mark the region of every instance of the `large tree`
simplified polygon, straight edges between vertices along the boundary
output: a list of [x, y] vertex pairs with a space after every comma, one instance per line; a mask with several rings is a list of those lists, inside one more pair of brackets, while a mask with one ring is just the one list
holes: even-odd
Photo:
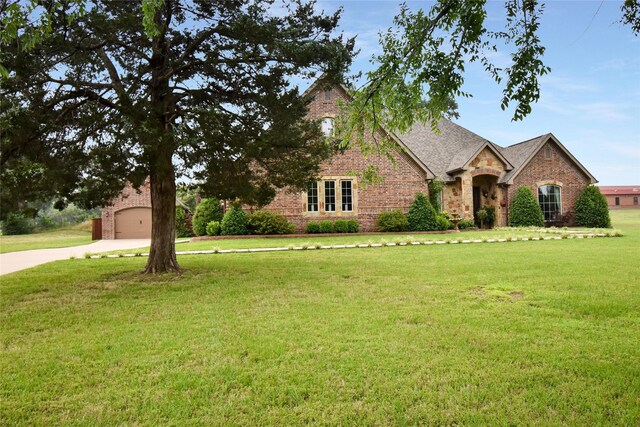
[[[31, 3], [44, 8], [46, 34], [39, 37], [43, 19], [31, 21], [27, 8], [16, 7], [4, 10], [17, 15], [21, 30], [5, 40], [0, 60], [10, 75], [2, 80], [0, 105], [3, 199], [16, 206], [31, 193], [38, 196], [53, 192], [61, 198], [90, 206], [107, 202], [128, 182], [140, 187], [148, 178], [152, 197], [152, 244], [145, 272], [179, 271], [174, 249], [176, 174], [185, 174], [201, 182], [203, 191], [211, 196], [260, 204], [272, 198], [277, 187], [301, 188], [319, 172], [319, 164], [331, 151], [316, 123], [305, 119], [307, 102], [290, 82], [290, 76], [312, 77], [322, 72], [329, 81], [337, 81], [349, 65], [353, 54], [353, 41], [333, 35], [341, 12], [328, 15], [314, 11], [314, 2], [288, 1], [278, 4], [268, 0], [203, 0], [81, 1]], [[31, 44], [25, 49], [26, 36]]]

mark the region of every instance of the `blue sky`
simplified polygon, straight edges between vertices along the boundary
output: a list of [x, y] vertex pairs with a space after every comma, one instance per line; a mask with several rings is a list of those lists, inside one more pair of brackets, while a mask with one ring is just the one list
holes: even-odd
[[[501, 146], [507, 146], [551, 131], [592, 173], [599, 181], [600, 185], [623, 185], [640, 184], [640, 37], [635, 37], [629, 27], [620, 24], [620, 1], [547, 1], [540, 29], [541, 40], [546, 49], [544, 61], [553, 70], [541, 80], [541, 100], [533, 106], [533, 112], [523, 121], [511, 122], [512, 112], [500, 110], [501, 89], [479, 66], [468, 67], [463, 90], [474, 94], [472, 99], [458, 99], [460, 116], [457, 123]], [[344, 10], [340, 28], [348, 36], [358, 35], [356, 45], [362, 51], [353, 66], [353, 72], [371, 70], [370, 57], [379, 50], [377, 33], [392, 26], [392, 20], [399, 10], [399, 1], [345, 1], [321, 0], [317, 7], [331, 13], [342, 5]], [[503, 1], [490, 1], [488, 5], [488, 23], [498, 29], [504, 22]], [[508, 66], [509, 56], [507, 52], [495, 54], [494, 61], [497, 66]], [[408, 6], [412, 9], [431, 6], [432, 2], [409, 2]]]

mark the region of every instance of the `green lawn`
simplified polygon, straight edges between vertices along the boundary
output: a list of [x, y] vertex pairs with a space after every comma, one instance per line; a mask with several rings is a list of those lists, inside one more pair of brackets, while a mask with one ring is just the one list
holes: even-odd
[[143, 258], [126, 258], [62, 261], [2, 277], [0, 284], [1, 357], [0, 362], [0, 424], [5, 425], [410, 425], [441, 424], [523, 425], [639, 425], [640, 419], [640, 288], [638, 255], [640, 247], [640, 211], [614, 212], [614, 225], [624, 230], [626, 237], [495, 244], [420, 246], [366, 249], [188, 256], [179, 257], [186, 273], [152, 278], [137, 275], [145, 263]]
[[81, 245], [91, 243], [91, 230], [90, 225], [82, 224], [51, 230], [26, 235], [4, 236], [0, 236], [0, 253], [3, 253], [36, 249], [57, 248]]
[[[327, 236], [320, 234], [312, 234], [302, 237], [269, 237], [204, 240], [189, 242], [184, 242], [185, 239], [177, 239], [183, 242], [176, 245], [176, 250], [180, 252], [220, 249], [226, 250], [231, 249], [264, 248], [298, 246], [306, 245], [311, 246], [316, 244], [325, 245], [365, 244], [386, 242], [390, 243], [410, 240], [414, 241], [456, 239], [470, 239], [497, 238], [512, 236], [538, 236], [539, 234], [534, 232], [514, 229], [508, 230], [469, 230], [458, 233], [413, 233], [409, 232], [402, 234], [348, 234], [337, 236]], [[107, 252], [116, 254], [120, 253], [124, 254], [131, 253], [148, 252], [149, 248], [142, 248]]]

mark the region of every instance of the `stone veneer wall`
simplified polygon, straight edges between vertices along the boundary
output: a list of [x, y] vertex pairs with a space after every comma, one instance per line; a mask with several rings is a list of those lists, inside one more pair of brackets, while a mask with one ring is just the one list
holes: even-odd
[[[393, 153], [397, 165], [393, 165], [386, 157], [377, 155], [363, 156], [356, 147], [335, 155], [322, 165], [322, 177], [349, 177], [354, 172], [362, 171], [367, 165], [372, 164], [378, 167], [380, 174], [385, 180], [381, 183], [364, 187], [353, 176], [353, 186], [357, 202], [352, 213], [324, 212], [322, 199], [319, 212], [306, 212], [306, 193], [298, 192], [279, 191], [275, 198], [265, 209], [281, 213], [296, 225], [297, 231], [303, 231], [307, 222], [320, 220], [341, 218], [358, 220], [362, 231], [373, 231], [376, 216], [383, 211], [401, 208], [405, 213], [414, 199], [417, 192], [429, 193], [425, 173], [407, 154]], [[319, 87], [315, 93], [315, 98], [309, 106], [309, 117], [316, 119], [338, 116], [339, 112], [338, 99], [347, 100], [347, 95], [342, 88], [331, 89], [331, 100], [325, 100], [325, 92]]]
[[[473, 193], [474, 177], [481, 179], [489, 191], [489, 197], [483, 200], [483, 204], [494, 206], [496, 209], [496, 226], [505, 225], [503, 209], [500, 203], [506, 203], [504, 190], [497, 186], [497, 182], [506, 174], [505, 165], [490, 149], [484, 148], [469, 165], [467, 169], [456, 175], [456, 181], [452, 183], [448, 183], [443, 190], [443, 209], [450, 213], [457, 213], [465, 219], [473, 219]], [[491, 195], [496, 193], [496, 200], [491, 199]], [[487, 180], [486, 176], [491, 178]]]
[[[574, 222], [574, 210], [576, 199], [584, 187], [590, 183], [590, 179], [580, 169], [553, 141], [548, 141], [514, 179], [514, 184], [508, 187], [508, 203], [510, 204], [516, 190], [519, 186], [526, 185], [530, 187], [537, 199], [538, 185], [553, 184], [561, 186], [562, 208], [562, 215], [567, 218], [567, 224], [571, 226]], [[546, 149], [547, 145], [551, 151], [551, 159], [546, 158]], [[505, 223], [508, 213], [506, 208], [503, 212]]]
[[147, 183], [139, 188], [139, 192], [129, 185], [127, 185], [117, 198], [112, 201], [112, 205], [103, 207], [102, 212], [102, 239], [115, 239], [115, 212], [128, 208], [137, 207], [147, 207], [151, 208], [151, 196], [149, 184]]

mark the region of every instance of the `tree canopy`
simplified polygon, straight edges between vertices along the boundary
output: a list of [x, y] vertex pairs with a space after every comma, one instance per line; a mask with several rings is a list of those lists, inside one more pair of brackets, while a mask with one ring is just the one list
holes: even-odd
[[[330, 15], [315, 12], [314, 2], [282, 2], [280, 13], [273, 13], [274, 2], [265, 0], [150, 0], [121, 2], [105, 0], [86, 2], [78, 1], [57, 3], [45, 12], [48, 37], [32, 37], [42, 25], [41, 20], [28, 20], [28, 7], [11, 13], [23, 13], [22, 29], [4, 41], [0, 60], [10, 74], [1, 81], [0, 119], [3, 130], [0, 140], [3, 186], [3, 209], [15, 207], [24, 199], [48, 193], [89, 206], [104, 204], [129, 182], [136, 186], [150, 180], [153, 210], [152, 245], [147, 272], [179, 270], [174, 251], [175, 177], [184, 174], [200, 182], [205, 195], [263, 205], [282, 187], [301, 188], [319, 172], [319, 163], [331, 154], [317, 123], [306, 119], [307, 101], [290, 82], [290, 76], [312, 77], [324, 73], [328, 81], [338, 81], [349, 65], [353, 54], [353, 41], [334, 34], [340, 17], [340, 10]], [[23, 37], [36, 41], [25, 50]]]
[[[344, 119], [338, 126], [345, 145], [354, 143], [366, 147], [368, 137], [377, 137], [371, 130], [380, 126], [394, 132], [405, 133], [416, 122], [429, 123], [435, 130], [440, 119], [450, 114], [452, 100], [473, 95], [463, 90], [466, 68], [472, 63], [479, 63], [493, 80], [502, 87], [501, 109], [512, 111], [512, 120], [523, 120], [532, 110], [532, 105], [540, 99], [539, 78], [551, 70], [543, 61], [545, 50], [539, 35], [540, 22], [543, 16], [544, 4], [537, 0], [505, 0], [505, 26], [492, 31], [487, 21], [487, 0], [462, 1], [454, 0], [437, 0], [430, 8], [412, 9], [405, 4], [401, 5], [400, 13], [394, 18], [394, 26], [380, 34], [381, 53], [371, 58], [375, 68], [364, 75], [364, 82], [352, 91], [353, 101], [344, 107]], [[625, 0], [621, 7], [622, 15], [621, 22], [629, 26], [637, 36], [640, 28], [640, 0]], [[492, 54], [497, 51], [510, 54], [511, 66], [501, 69], [492, 63]], [[384, 149], [389, 147], [383, 138], [377, 144]]]

